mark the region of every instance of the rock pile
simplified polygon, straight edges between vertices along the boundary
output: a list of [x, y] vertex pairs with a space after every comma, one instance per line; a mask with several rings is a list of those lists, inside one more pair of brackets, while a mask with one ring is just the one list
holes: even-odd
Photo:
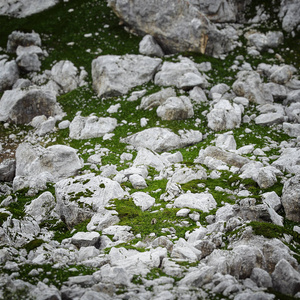
[[[0, 56], [0, 225], [1, 300], [20, 295], [21, 299], [213, 299], [217, 296], [233, 299], [276, 299], [274, 292], [300, 298], [299, 236], [300, 230], [300, 139], [300, 87], [299, 66], [287, 63], [274, 51], [285, 46], [286, 33], [273, 31], [257, 32], [255, 25], [227, 24], [227, 22], [247, 22], [246, 11], [251, 1], [187, 1], [107, 1], [125, 23], [145, 35], [139, 46], [140, 54], [113, 55], [105, 54], [90, 60], [91, 76], [68, 60], [54, 61], [50, 70], [44, 70], [42, 62], [47, 53], [38, 34], [14, 31], [8, 38], [7, 53]], [[229, 44], [240, 44], [240, 50], [248, 56], [235, 55], [224, 60], [203, 56], [165, 55], [177, 51], [191, 50], [218, 56], [231, 49], [226, 40], [226, 32], [236, 36]], [[282, 1], [278, 11], [285, 30], [297, 32], [299, 24], [290, 19], [300, 6], [294, 0]], [[72, 98], [72, 105], [64, 113], [62, 109], [66, 96]], [[216, 77], [217, 67], [230, 76]], [[227, 70], [220, 65], [227, 60], [232, 64]], [[15, 15], [12, 4], [5, 12]], [[14, 1], [15, 6], [26, 1]]]

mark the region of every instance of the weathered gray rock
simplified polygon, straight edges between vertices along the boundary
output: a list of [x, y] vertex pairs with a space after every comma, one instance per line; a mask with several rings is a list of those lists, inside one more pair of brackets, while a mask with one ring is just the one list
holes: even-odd
[[250, 34], [247, 38], [251, 46], [255, 46], [256, 47], [258, 51], [264, 51], [270, 48], [276, 48], [281, 44], [283, 43], [283, 39], [284, 37], [282, 32], [268, 32], [267, 34], [257, 33]]
[[104, 56], [100, 56], [92, 62], [92, 72], [93, 86], [96, 92], [99, 97], [105, 97], [116, 96], [128, 93], [131, 88], [149, 82], [153, 77], [161, 63], [161, 59], [138, 55], [125, 55], [123, 56], [108, 55]]
[[114, 210], [98, 209], [98, 211], [92, 216], [91, 220], [87, 226], [87, 230], [90, 231], [94, 230], [97, 231], [102, 231], [102, 230], [118, 223], [120, 220], [117, 215], [119, 214]]
[[99, 117], [92, 115], [88, 117], [76, 116], [70, 124], [69, 128], [70, 132], [69, 136], [73, 139], [87, 139], [92, 138], [101, 137], [108, 133], [112, 132], [117, 126], [117, 121], [115, 118], [107, 117]]
[[161, 91], [154, 93], [148, 96], [143, 97], [140, 104], [139, 108], [144, 110], [153, 108], [159, 106], [165, 102], [168, 98], [172, 97], [176, 97], [176, 93], [174, 89], [172, 88], [165, 88], [167, 89], [162, 89]]
[[252, 281], [254, 281], [257, 285], [258, 287], [262, 287], [269, 288], [273, 286], [272, 283], [272, 279], [268, 272], [260, 268], [253, 268], [252, 272], [250, 277]]
[[62, 93], [67, 93], [85, 84], [84, 80], [87, 74], [83, 69], [80, 73], [79, 71], [75, 65], [70, 61], [67, 60], [63, 60], [58, 62], [52, 67], [51, 72], [51, 80], [53, 80], [59, 87]]
[[44, 282], [39, 281], [36, 287], [36, 288], [30, 290], [30, 297], [36, 298], [41, 300], [45, 300], [49, 299], [54, 300], [61, 300], [61, 298], [60, 291], [55, 287], [53, 285], [50, 287], [43, 283]]
[[300, 175], [296, 175], [285, 182], [283, 189], [282, 197], [281, 199], [286, 215], [288, 219], [293, 221], [298, 222], [300, 221], [300, 216], [299, 212], [300, 208]]
[[223, 83], [219, 84], [218, 84], [214, 86], [210, 89], [209, 96], [211, 98], [213, 98], [212, 94], [217, 93], [223, 96], [226, 92], [230, 90], [230, 87], [227, 85]]
[[233, 135], [229, 134], [221, 134], [217, 137], [216, 142], [216, 147], [218, 147], [224, 150], [236, 150], [237, 145]]
[[18, 190], [27, 186], [34, 188], [41, 185], [45, 186], [47, 182], [56, 182], [67, 177], [75, 175], [83, 165], [76, 153], [75, 149], [62, 145], [54, 145], [47, 148], [44, 148], [40, 146], [33, 146], [27, 143], [23, 143], [18, 146], [16, 153], [16, 176], [14, 180], [14, 189]]
[[273, 288], [283, 294], [292, 295], [292, 296], [296, 294], [296, 293], [300, 291], [300, 275], [289, 263], [289, 262], [284, 259], [281, 259], [277, 264], [273, 273], [272, 274]]
[[268, 192], [261, 195], [263, 203], [264, 203], [271, 207], [276, 211], [280, 209], [281, 205], [281, 201], [280, 197], [275, 193], [277, 192], [271, 191], [273, 192]]
[[94, 246], [95, 248], [99, 248], [100, 246], [100, 234], [97, 232], [77, 232], [76, 234], [72, 236], [71, 241], [71, 242], [79, 248], [83, 247]]
[[203, 13], [207, 16], [210, 21], [217, 23], [234, 23], [238, 21], [243, 21], [244, 18], [243, 13], [247, 3], [249, 3], [249, 1], [238, 2], [238, 1], [219, 0], [212, 2], [208, 0], [189, 0], [190, 3], [195, 6]]
[[40, 71], [41, 63], [37, 54], [35, 53], [23, 53], [23, 54], [17, 57], [16, 62], [21, 71], [26, 72], [38, 72]]
[[47, 9], [57, 4], [59, 0], [42, 0], [38, 2], [33, 1], [29, 0], [1, 0], [0, 3], [0, 15], [7, 15], [9, 16], [23, 18], [42, 11]]
[[292, 137], [296, 137], [300, 136], [300, 124], [293, 124], [284, 122], [283, 125], [283, 129], [285, 133]]
[[247, 98], [251, 102], [259, 104], [263, 104], [273, 102], [273, 98], [269, 90], [270, 89], [266, 89], [259, 74], [253, 71], [242, 71], [238, 73], [237, 79], [234, 83], [232, 87], [233, 91], [239, 96]]
[[169, 98], [162, 104], [158, 107], [157, 112], [158, 117], [159, 117], [163, 120], [182, 120], [186, 119], [191, 118], [194, 116], [194, 110], [189, 98], [185, 96], [182, 96], [178, 97], [173, 97]]
[[[72, 178], [62, 180], [56, 183], [55, 189], [58, 213], [60, 217], [70, 228], [79, 223], [91, 217], [98, 212], [102, 213], [105, 206], [107, 205], [109, 200], [114, 199], [122, 199], [125, 194], [123, 190], [117, 182], [101, 176], [96, 176], [93, 174], [86, 174], [88, 175], [79, 176]], [[96, 227], [96, 222], [94, 222]]]
[[56, 96], [52, 91], [48, 90], [44, 90], [37, 88], [32, 89], [28, 90], [15, 89], [17, 90], [6, 91], [3, 95], [0, 101], [0, 121], [11, 121], [17, 124], [25, 124], [30, 122], [35, 116], [44, 115], [47, 117], [63, 113], [59, 105], [56, 101]]
[[292, 77], [293, 73], [293, 68], [287, 65], [283, 65], [285, 66], [280, 67], [275, 71], [271, 74], [270, 79], [273, 82], [282, 85], [286, 84]]
[[234, 103], [232, 105], [228, 100], [222, 99], [220, 101], [216, 103], [211, 111], [207, 114], [208, 126], [210, 128], [213, 130], [218, 131], [230, 129], [233, 129], [240, 126], [242, 113], [240, 106]]
[[195, 86], [189, 93], [189, 95], [190, 99], [196, 102], [196, 103], [207, 102], [207, 98], [205, 92], [202, 90], [203, 89], [197, 86]]
[[24, 54], [37, 54], [39, 58], [44, 57], [46, 53], [38, 46], [32, 45], [24, 47], [25, 46], [19, 45], [16, 50], [16, 53], [18, 57]]
[[277, 160], [272, 163], [272, 166], [276, 167], [282, 171], [294, 174], [296, 174], [300, 173], [300, 150], [296, 148], [287, 148], [282, 151], [282, 152], [280, 156]]
[[216, 202], [212, 195], [208, 193], [188, 193], [186, 194], [181, 195], [174, 201], [174, 205], [179, 208], [190, 208], [202, 210], [204, 212], [208, 212], [213, 209], [216, 208], [217, 203]]
[[170, 5], [169, 1], [158, 2], [152, 1], [146, 3], [140, 0], [131, 1], [109, 0], [108, 4], [114, 11], [125, 23], [130, 25], [137, 32], [143, 34], [149, 34], [155, 38], [166, 53], [171, 53], [189, 51], [204, 53], [210, 55], [219, 55], [231, 49], [231, 42], [219, 31], [216, 28], [197, 8], [182, 0], [178, 0]]
[[177, 183], [182, 184], [189, 182], [193, 180], [205, 180], [207, 179], [207, 175], [206, 171], [203, 167], [199, 166], [196, 166], [198, 167], [194, 169], [186, 167], [175, 170], [175, 171], [170, 180], [169, 181], [167, 186], [171, 184]]
[[15, 176], [16, 165], [16, 161], [13, 159], [6, 159], [0, 163], [0, 182], [6, 182], [13, 181], [13, 180]]
[[147, 194], [143, 192], [136, 192], [131, 195], [136, 206], [140, 207], [142, 211], [148, 210], [150, 208], [155, 204], [155, 198], [154, 198]]
[[150, 149], [151, 150], [159, 152], [166, 151], [183, 147], [197, 143], [202, 140], [202, 134], [198, 131], [179, 131], [180, 136], [165, 128], [160, 128], [156, 127], [154, 128], [150, 128], [127, 137], [121, 139], [121, 142], [130, 144], [137, 148], [141, 147]]
[[151, 35], [145, 35], [141, 41], [139, 45], [139, 52], [144, 55], [151, 56], [156, 56], [160, 57], [164, 56], [164, 52], [163, 51], [159, 45]]
[[300, 98], [300, 89], [296, 89], [298, 90], [293, 90], [289, 92], [288, 93], [286, 98], [283, 103], [284, 105], [288, 105], [292, 103], [298, 103]]
[[52, 132], [55, 128], [56, 120], [54, 117], [49, 117], [46, 121], [42, 122], [38, 127], [36, 133], [40, 136], [44, 136], [48, 133]]
[[200, 150], [199, 152], [199, 156], [196, 160], [203, 164], [206, 158], [206, 157], [210, 157], [215, 158], [222, 161], [227, 164], [230, 165], [240, 168], [246, 164], [249, 163], [249, 159], [233, 153], [226, 151], [214, 146], [210, 146], [205, 149]]
[[25, 207], [25, 212], [34, 218], [37, 222], [39, 224], [44, 221], [48, 219], [49, 219], [50, 216], [53, 216], [53, 212], [56, 205], [56, 202], [54, 197], [51, 193], [47, 191], [42, 194], [36, 199], [33, 200], [30, 204]]
[[300, 18], [300, 6], [298, 1], [296, 0], [283, 0], [282, 2], [281, 0], [281, 5], [280, 9], [279, 16], [282, 20], [282, 26], [285, 31], [290, 32], [294, 30], [299, 30]]
[[[295, 102], [297, 103], [292, 103], [288, 106], [285, 107], [285, 111], [287, 116], [288, 116], [289, 121], [293, 123], [294, 122], [300, 124], [300, 102]], [[292, 125], [291, 123], [290, 125]]]
[[145, 180], [141, 175], [137, 174], [133, 174], [129, 176], [129, 180], [131, 183], [134, 189], [143, 189], [147, 187], [147, 184]]
[[19, 77], [19, 72], [18, 67], [15, 61], [8, 61], [8, 56], [2, 55], [4, 56], [0, 56], [0, 92], [4, 92], [4, 91], [12, 88], [12, 87], [18, 79]]
[[203, 75], [199, 71], [196, 65], [193, 61], [186, 57], [182, 57], [180, 61], [175, 63], [173, 62], [164, 62], [162, 66], [160, 71], [156, 74], [154, 80], [156, 85], [165, 86], [175, 86], [178, 88], [192, 88], [195, 86], [206, 87], [207, 81]]
[[[7, 51], [12, 53], [15, 52], [19, 45], [20, 46], [27, 47], [32, 45], [41, 47], [41, 39], [39, 34], [34, 32], [30, 33], [25, 33], [18, 31], [13, 31], [8, 37], [7, 47]], [[5, 4], [4, 6], [0, 5], [0, 7], [3, 7], [9, 4]], [[31, 2], [33, 3], [31, 4], [37, 4], [35, 3]], [[3, 2], [5, 1], [0, 1]]]

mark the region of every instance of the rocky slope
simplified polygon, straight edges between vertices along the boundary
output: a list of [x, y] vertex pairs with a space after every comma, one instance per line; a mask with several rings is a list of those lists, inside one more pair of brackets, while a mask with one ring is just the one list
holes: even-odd
[[[257, 1], [215, 1], [214, 6], [208, 1], [163, 1], [158, 8], [157, 1], [100, 1], [64, 0], [47, 11], [28, 16], [42, 9], [33, 10], [31, 1], [15, 1], [8, 7], [0, 4], [0, 13], [24, 18], [1, 16], [0, 67], [0, 299], [291, 299], [300, 297], [300, 216], [300, 140], [299, 18], [300, 10], [298, 1], [273, 1], [273, 7]], [[53, 6], [57, 1], [43, 1], [44, 8]], [[114, 11], [124, 24], [120, 25]]]

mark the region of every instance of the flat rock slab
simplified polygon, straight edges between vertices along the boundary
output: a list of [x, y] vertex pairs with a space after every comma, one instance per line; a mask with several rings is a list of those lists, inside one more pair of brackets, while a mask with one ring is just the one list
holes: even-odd
[[180, 131], [178, 135], [174, 133], [170, 130], [165, 128], [153, 127], [155, 128], [150, 128], [127, 137], [121, 139], [121, 142], [130, 144], [137, 148], [143, 147], [157, 152], [161, 152], [175, 149], [184, 147], [190, 145], [196, 144], [202, 140], [202, 136], [201, 132], [192, 130], [188, 131]]
[[162, 60], [158, 58], [152, 58], [140, 55], [127, 55], [129, 54], [123, 56], [109, 55], [99, 57], [92, 62], [92, 72], [93, 86], [96, 92], [99, 97], [108, 97], [117, 96], [128, 93], [131, 88], [141, 85], [150, 81], [161, 64]]
[[79, 248], [83, 247], [94, 246], [95, 248], [99, 248], [100, 244], [100, 234], [97, 232], [77, 232], [72, 238], [71, 240], [73, 244], [77, 246]]
[[174, 201], [174, 205], [179, 208], [187, 208], [198, 209], [204, 212], [208, 212], [213, 209], [216, 208], [217, 203], [216, 202], [212, 195], [208, 193], [188, 193], [180, 196]]
[[257, 125], [268, 126], [270, 125], [283, 123], [284, 119], [284, 116], [278, 113], [265, 113], [267, 114], [262, 114], [255, 118], [255, 120], [254, 120]]

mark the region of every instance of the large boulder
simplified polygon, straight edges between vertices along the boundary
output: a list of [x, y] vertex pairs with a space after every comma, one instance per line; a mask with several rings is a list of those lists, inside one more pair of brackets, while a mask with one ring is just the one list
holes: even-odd
[[281, 200], [286, 214], [286, 218], [295, 222], [300, 222], [300, 175], [296, 175], [285, 182], [283, 189], [282, 198]]
[[41, 115], [48, 117], [63, 113], [59, 105], [56, 101], [56, 97], [54, 92], [49, 90], [45, 90], [38, 88], [33, 88], [28, 90], [17, 89], [6, 91], [3, 95], [0, 101], [0, 121], [11, 121], [17, 124], [23, 124], [30, 123], [34, 117]]
[[203, 75], [199, 71], [196, 64], [188, 58], [181, 58], [180, 62], [164, 62], [160, 70], [155, 76], [155, 84], [162, 86], [175, 86], [178, 88], [192, 88], [196, 86], [206, 87], [207, 81]]
[[290, 32], [294, 30], [298, 30], [299, 32], [300, 18], [300, 4], [298, 0], [282, 0], [280, 9], [279, 16], [282, 20], [282, 27], [285, 31]]
[[161, 59], [157, 58], [152, 58], [140, 55], [127, 55], [122, 56], [110, 55], [101, 56], [92, 61], [92, 72], [93, 86], [98, 96], [108, 97], [113, 96], [118, 96], [126, 93], [132, 88], [144, 84], [151, 80], [161, 63]]
[[11, 89], [14, 84], [18, 79], [19, 78], [19, 74], [18, 67], [15, 61], [8, 61], [8, 56], [4, 55], [0, 57], [0, 92], [4, 92], [6, 90]]
[[102, 117], [98, 118], [97, 116], [81, 117], [83, 116], [76, 116], [71, 123], [69, 127], [70, 131], [70, 138], [75, 139], [86, 139], [100, 137], [104, 136], [107, 133], [112, 132], [116, 128], [117, 124], [117, 120], [115, 118], [105, 117], [107, 118]]
[[108, 4], [122, 21], [132, 27], [138, 33], [144, 35], [149, 34], [155, 38], [163, 48], [166, 53], [172, 53], [188, 51], [198, 52], [210, 55], [219, 55], [232, 49], [230, 40], [223, 35], [198, 9], [187, 1], [181, 0], [171, 1], [159, 1], [125, 0], [108, 0]]
[[23, 18], [42, 11], [47, 9], [55, 5], [60, 1], [58, 0], [41, 0], [37, 1], [29, 0], [0, 0], [0, 15], [7, 15], [9, 16]]
[[41, 146], [33, 146], [27, 143], [23, 143], [18, 146], [16, 153], [16, 176], [13, 183], [15, 191], [26, 187], [30, 187], [34, 189], [45, 188], [47, 182], [56, 182], [67, 177], [76, 175], [76, 174], [83, 166], [83, 164], [76, 153], [76, 150], [70, 147], [63, 145], [55, 145], [44, 148]]
[[208, 126], [211, 129], [216, 131], [220, 131], [229, 129], [233, 129], [240, 126], [241, 123], [242, 111], [239, 105], [235, 104], [236, 103], [231, 104], [228, 100], [222, 99], [220, 101], [216, 103], [211, 111], [207, 114]]
[[192, 118], [194, 115], [194, 110], [189, 98], [185, 96], [181, 96], [179, 97], [172, 97], [167, 99], [163, 104], [158, 107], [157, 111], [157, 115], [163, 120], [183, 120], [188, 118]]
[[[55, 187], [55, 191], [57, 203], [57, 211], [60, 217], [67, 225], [70, 228], [79, 223], [94, 216], [98, 212], [100, 212], [103, 218], [105, 206], [108, 205], [109, 201], [113, 199], [122, 199], [125, 195], [125, 193], [118, 182], [109, 179], [101, 176], [96, 176], [93, 174], [87, 174], [82, 176], [78, 176], [74, 178], [70, 178], [62, 180], [56, 183]], [[100, 219], [98, 223], [101, 223]]]
[[[41, 46], [41, 39], [39, 34], [34, 32], [30, 33], [25, 33], [18, 31], [13, 31], [8, 37], [7, 47], [7, 51], [13, 53], [17, 51], [18, 46], [28, 47], [29, 46]], [[2, 2], [8, 2], [4, 0], [5, 1], [0, 0], [0, 9], [4, 5], [1, 5]]]
[[196, 144], [202, 140], [202, 136], [201, 132], [192, 130], [188, 131], [180, 131], [178, 136], [170, 130], [165, 128], [154, 127], [156, 128], [150, 128], [129, 136], [121, 139], [121, 142], [130, 144], [137, 148], [147, 148], [154, 151], [161, 152], [175, 149], [184, 147], [190, 145]]

